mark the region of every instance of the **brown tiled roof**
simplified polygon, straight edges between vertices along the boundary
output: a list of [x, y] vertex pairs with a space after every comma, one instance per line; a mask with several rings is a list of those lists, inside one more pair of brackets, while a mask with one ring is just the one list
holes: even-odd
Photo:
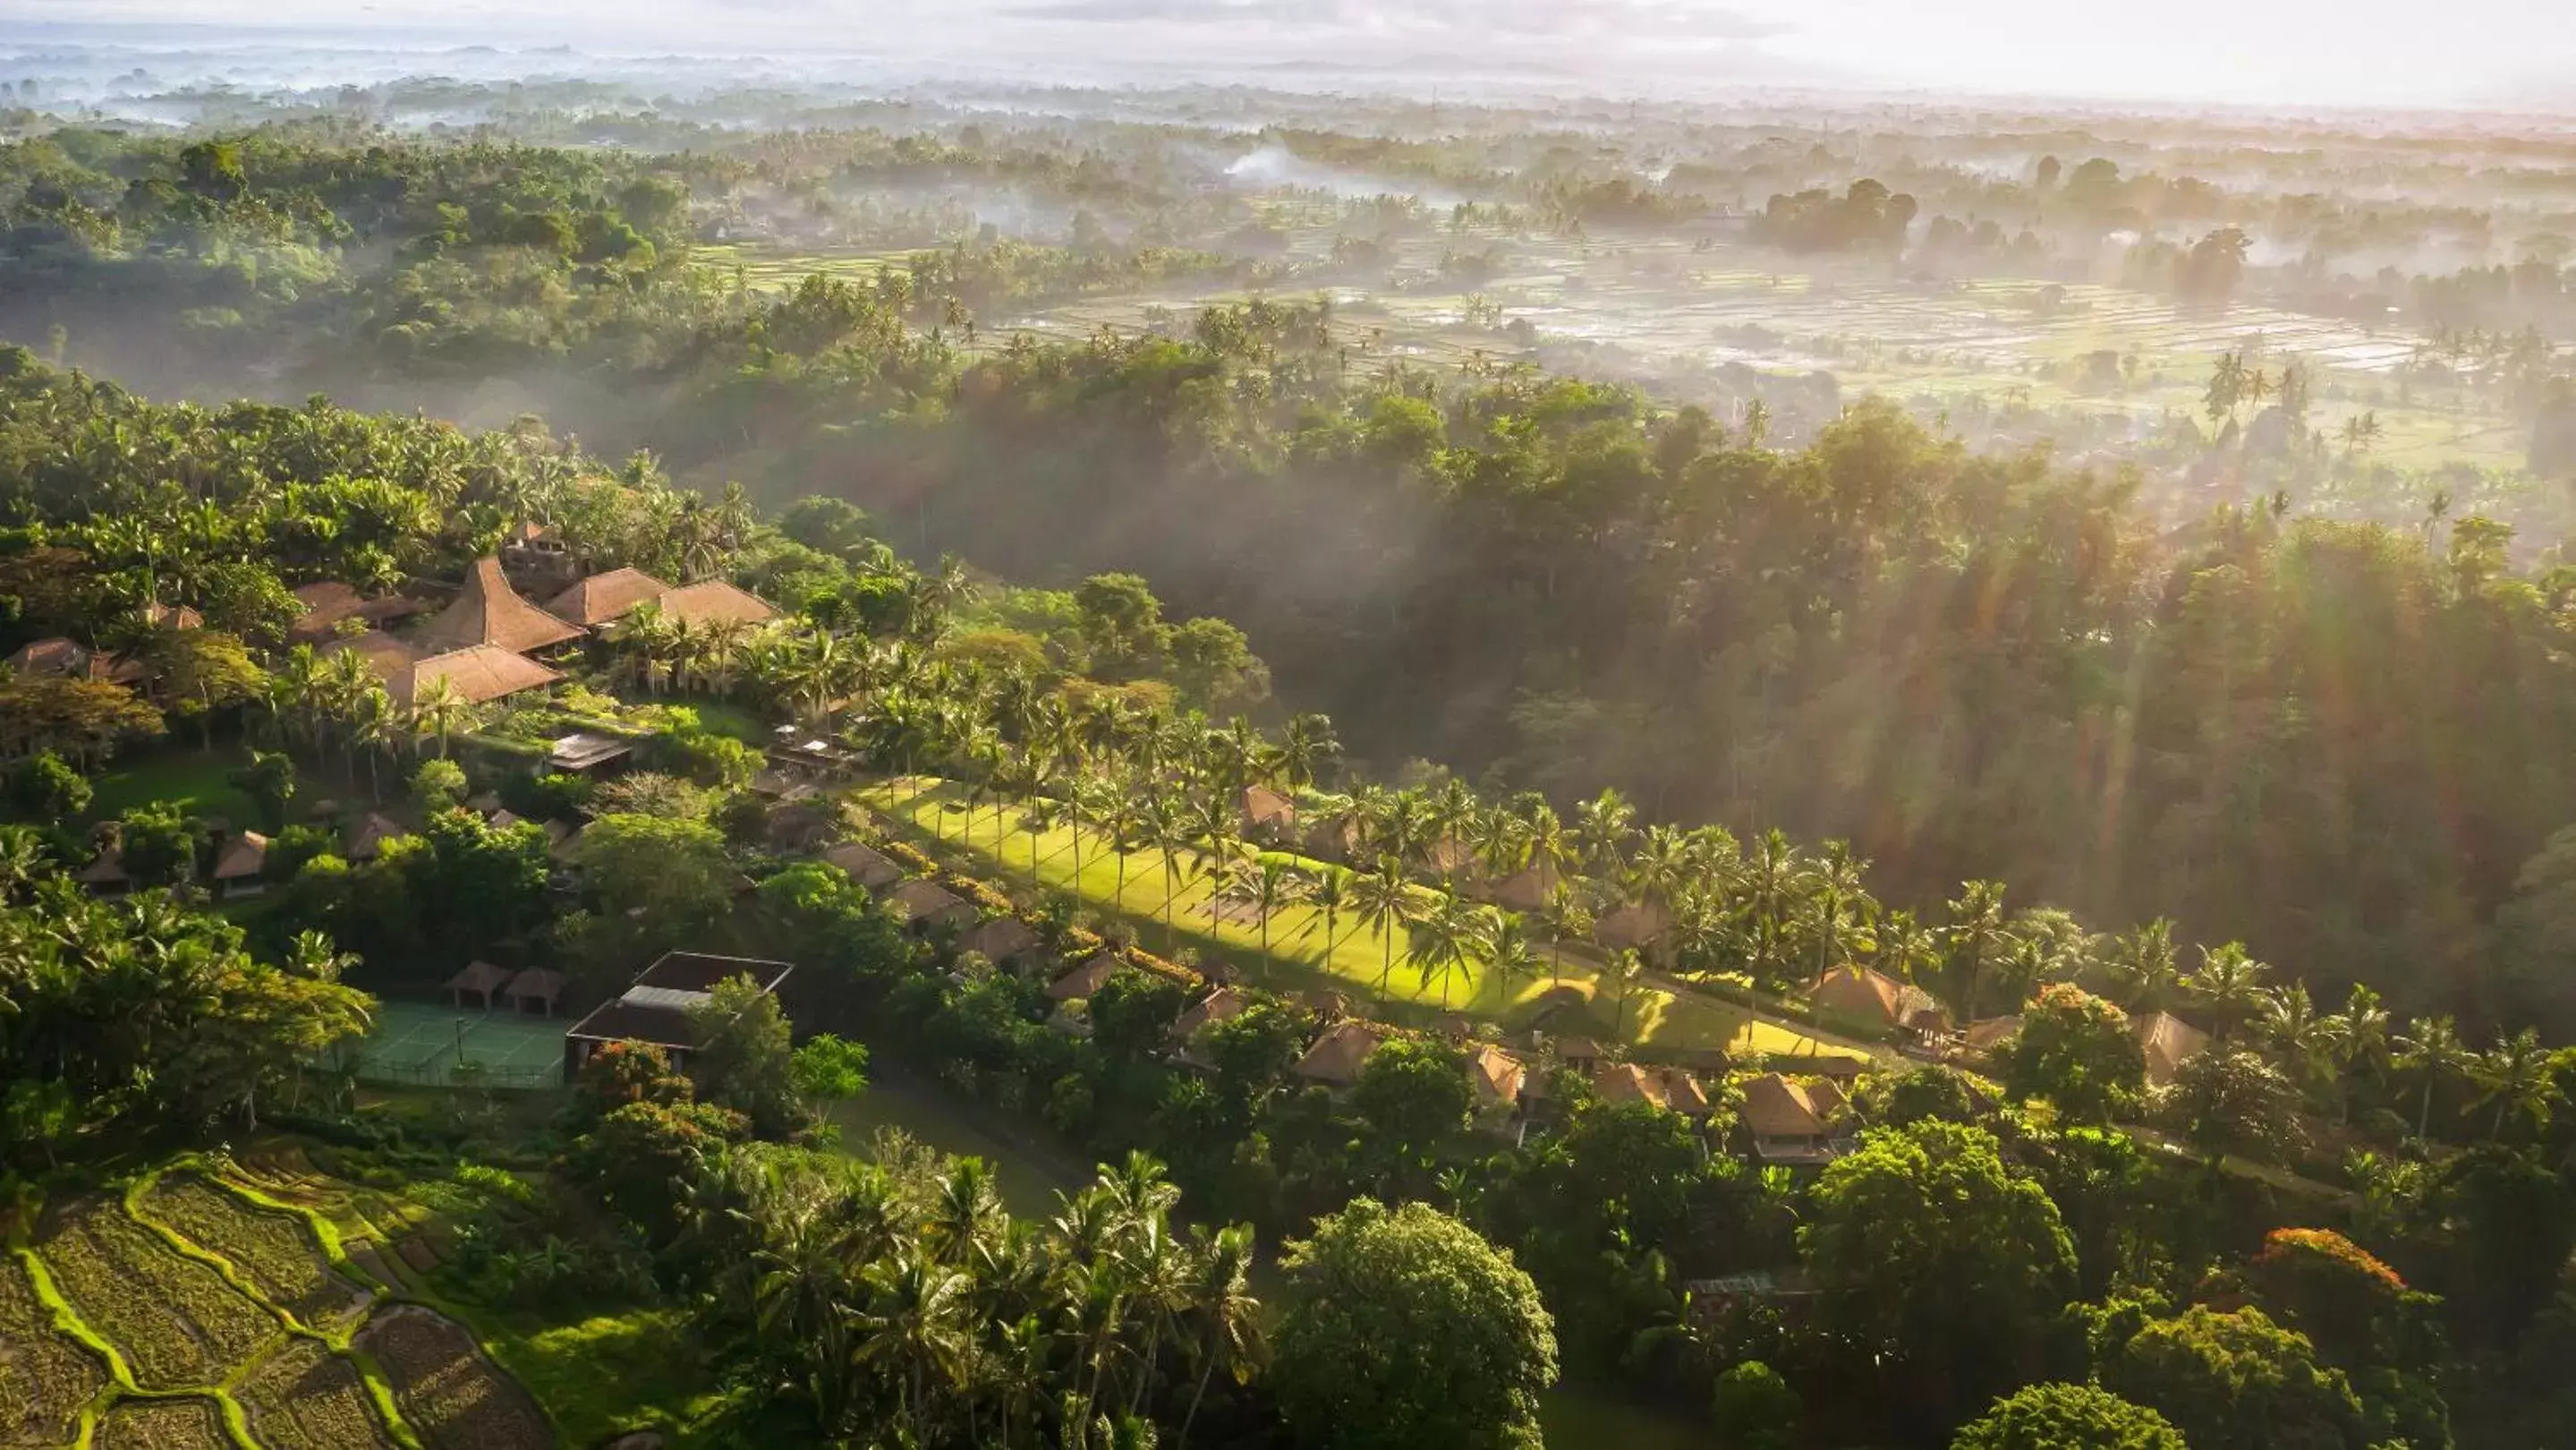
[[557, 671], [498, 646], [483, 645], [436, 654], [413, 664], [407, 675], [389, 683], [388, 691], [397, 702], [408, 706], [431, 681], [445, 678], [462, 698], [471, 703], [480, 703], [551, 684], [563, 678]]
[[509, 584], [496, 557], [485, 557], [472, 564], [455, 599], [435, 618], [416, 632], [416, 640], [423, 648], [437, 653], [479, 646], [496, 646], [511, 652], [527, 652], [578, 637], [583, 631], [525, 601]]
[[1471, 1084], [1481, 1105], [1489, 1107], [1509, 1106], [1517, 1101], [1527, 1077], [1527, 1067], [1522, 1061], [1497, 1047], [1486, 1045], [1474, 1053], [1469, 1060]]
[[1375, 1025], [1358, 1021], [1343, 1021], [1327, 1029], [1295, 1064], [1294, 1071], [1301, 1078], [1330, 1085], [1347, 1085], [1355, 1081], [1366, 1060], [1385, 1041], [1386, 1033]]
[[1037, 933], [1015, 916], [998, 916], [981, 923], [963, 935], [958, 942], [960, 950], [975, 951], [996, 964], [1007, 962], [1037, 947], [1041, 943]]
[[668, 593], [672, 586], [636, 568], [622, 567], [584, 578], [545, 602], [545, 612], [570, 623], [586, 626], [604, 625], [648, 601]]
[[261, 874], [270, 842], [268, 837], [257, 832], [243, 831], [226, 843], [214, 866], [213, 879], [219, 882], [257, 878]]
[[707, 580], [669, 590], [655, 601], [666, 618], [687, 620], [695, 625], [726, 621], [756, 624], [777, 618], [780, 611], [759, 598], [723, 580]]
[[1743, 1085], [1743, 1122], [1758, 1137], [1824, 1137], [1829, 1129], [1806, 1089], [1775, 1072], [1750, 1079]]
[[445, 981], [446, 990], [486, 994], [496, 992], [511, 981], [514, 975], [511, 970], [489, 962], [477, 960], [471, 963]]
[[820, 860], [839, 868], [856, 883], [871, 890], [882, 888], [902, 879], [903, 871], [889, 858], [865, 844], [850, 842], [837, 845], [822, 853]]
[[1089, 998], [1126, 966], [1115, 954], [1103, 952], [1057, 977], [1046, 989], [1050, 999], [1060, 1002]]

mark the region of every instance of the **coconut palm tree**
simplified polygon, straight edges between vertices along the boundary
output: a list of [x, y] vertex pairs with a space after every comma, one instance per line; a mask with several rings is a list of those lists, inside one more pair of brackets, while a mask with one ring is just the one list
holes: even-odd
[[1351, 882], [1352, 902], [1355, 918], [1383, 942], [1382, 970], [1377, 989], [1379, 997], [1385, 997], [1391, 977], [1395, 929], [1410, 920], [1415, 901], [1399, 860], [1386, 856], [1375, 870], [1357, 874]]
[[1265, 975], [1271, 958], [1270, 928], [1272, 915], [1293, 898], [1299, 885], [1295, 866], [1287, 858], [1266, 854], [1258, 860], [1246, 877], [1247, 895], [1257, 915]]
[[2214, 1036], [2221, 1045], [2227, 1042], [2235, 1029], [2261, 1011], [2269, 968], [2251, 957], [2241, 944], [2232, 942], [2215, 949], [2202, 948], [2203, 966], [2189, 978], [2187, 986], [2203, 1010], [2212, 1018]]
[[1292, 792], [1311, 790], [1339, 758], [1342, 749], [1328, 717], [1319, 714], [1303, 713], [1291, 717], [1271, 755], [1268, 767], [1272, 774]]
[[1623, 948], [1614, 954], [1605, 968], [1603, 976], [1617, 985], [1618, 997], [1613, 1036], [1617, 1040], [1625, 1043], [1626, 1021], [1633, 985], [1643, 973], [1645, 965], [1642, 955], [1634, 948]]
[[2125, 934], [2104, 957], [2103, 968], [2112, 996], [2130, 1010], [2142, 1013], [2168, 1011], [2186, 998], [2185, 978], [2179, 966], [2172, 937], [2173, 922], [2161, 916]]
[[2473, 1056], [2460, 1039], [2453, 1021], [2447, 1015], [2413, 1020], [2405, 1034], [2393, 1038], [2392, 1065], [2399, 1070], [2419, 1075], [2422, 1081], [2417, 1138], [2429, 1138], [2429, 1121], [2434, 1099], [2444, 1081], [2464, 1074]]
[[1236, 1375], [1258, 1360], [1262, 1345], [1262, 1309], [1250, 1292], [1249, 1273], [1257, 1249], [1250, 1226], [1237, 1223], [1199, 1240], [1194, 1291], [1179, 1318], [1198, 1369], [1189, 1403], [1177, 1433], [1179, 1450], [1186, 1450], [1194, 1421], [1209, 1383], [1220, 1370]]
[[1449, 1007], [1451, 978], [1465, 972], [1470, 962], [1480, 957], [1492, 931], [1490, 908], [1474, 906], [1453, 893], [1442, 895], [1430, 911], [1418, 915], [1409, 933], [1410, 949], [1421, 975], [1421, 985], [1427, 988], [1436, 977], [1441, 986], [1441, 1004], [1444, 1011]]
[[445, 675], [432, 678], [417, 688], [409, 711], [415, 742], [433, 737], [437, 740], [439, 758], [448, 759], [452, 734], [473, 727], [474, 707]]
[[1579, 857], [1593, 874], [1604, 880], [1617, 880], [1625, 875], [1625, 850], [1632, 834], [1636, 815], [1634, 807], [1615, 789], [1606, 789], [1597, 796], [1577, 805], [1575, 834], [1579, 844]]
[[1504, 1000], [1509, 1001], [1517, 984], [1535, 978], [1541, 967], [1525, 921], [1517, 914], [1495, 914], [1489, 921], [1489, 934], [1483, 944], [1484, 964], [1502, 989]]
[[2473, 1057], [2467, 1065], [2467, 1077], [2476, 1090], [2475, 1106], [2494, 1104], [2496, 1111], [2489, 1139], [2500, 1138], [2510, 1118], [2521, 1117], [2535, 1130], [2545, 1127], [2554, 1106], [2564, 1100], [2553, 1073], [2553, 1053], [2540, 1042], [2536, 1029], [2526, 1027], [2510, 1038], [2500, 1038], [2494, 1047]]
[[1319, 963], [1328, 967], [1335, 942], [1338, 915], [1352, 903], [1350, 872], [1340, 867], [1325, 862], [1303, 886], [1302, 894], [1307, 904], [1322, 914], [1324, 925], [1324, 941]]
[[1590, 904], [1571, 882], [1561, 882], [1552, 890], [1539, 919], [1550, 940], [1549, 968], [1552, 987], [1561, 984], [1563, 944], [1569, 940], [1587, 940], [1594, 930], [1595, 920]]

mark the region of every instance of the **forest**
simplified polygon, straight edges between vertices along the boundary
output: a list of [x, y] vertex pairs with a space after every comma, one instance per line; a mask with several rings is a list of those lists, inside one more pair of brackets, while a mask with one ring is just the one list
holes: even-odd
[[[2576, 1164], [2576, 561], [2564, 557], [2569, 418], [2560, 150], [2497, 142], [2140, 118], [1847, 130], [1800, 152], [1783, 126], [1638, 110], [1615, 142], [1575, 144], [1581, 107], [1350, 114], [1281, 94], [1238, 161], [1174, 99], [1050, 112], [712, 92], [654, 107], [610, 87], [411, 80], [314, 96], [97, 92], [48, 78], [0, 120], [0, 882], [0, 1441], [216, 1444], [673, 1444], [1470, 1446], [1603, 1443], [1603, 1404], [1720, 1446], [2524, 1447], [2571, 1433]], [[1652, 249], [1745, 249], [1819, 290], [1947, 267], [1974, 290], [2124, 288], [2183, 319], [2403, 307], [2392, 372], [2231, 331], [2213, 355], [2069, 354], [2058, 402], [1641, 367], [1550, 342], [1501, 285], [1545, 248], [1579, 251], [1589, 292]], [[693, 990], [677, 1042], [557, 1033], [635, 999], [669, 956], [746, 964]], [[2502, 462], [2390, 463], [2423, 412], [2516, 430]], [[2337, 267], [2436, 218], [2522, 260]], [[2412, 201], [2323, 201], [2324, 157], [2369, 164]], [[1467, 288], [1436, 346], [1394, 302]], [[494, 990], [545, 977], [541, 1027]], [[622, 763], [597, 780], [562, 752], [585, 739]], [[301, 1363], [330, 1393], [260, 1389]]]

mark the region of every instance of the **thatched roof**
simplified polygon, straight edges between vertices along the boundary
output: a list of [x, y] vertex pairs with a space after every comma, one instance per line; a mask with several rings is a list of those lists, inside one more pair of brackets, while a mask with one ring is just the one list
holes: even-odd
[[1820, 1118], [1831, 1124], [1849, 1110], [1850, 1100], [1842, 1088], [1830, 1079], [1819, 1079], [1803, 1085], [1803, 1090], [1811, 1106]]
[[326, 657], [346, 651], [356, 651], [362, 655], [370, 670], [391, 689], [397, 681], [405, 679], [414, 665], [424, 657], [422, 652], [392, 635], [377, 629], [354, 635], [333, 637], [319, 647], [318, 653]]
[[408, 706], [435, 680], [445, 679], [460, 697], [470, 703], [482, 703], [516, 693], [550, 685], [563, 678], [559, 672], [496, 645], [480, 645], [438, 654], [419, 660], [403, 675], [388, 683], [388, 692], [398, 703]]
[[218, 855], [212, 874], [216, 882], [255, 879], [261, 875], [270, 841], [268, 837], [257, 832], [243, 831], [229, 840]]
[[121, 849], [115, 846], [109, 846], [102, 849], [94, 859], [77, 873], [75, 879], [86, 885], [113, 885], [127, 882], [129, 877], [122, 864]]
[[1480, 1106], [1488, 1108], [1507, 1107], [1517, 1102], [1528, 1074], [1527, 1065], [1517, 1058], [1495, 1046], [1485, 1045], [1469, 1058], [1470, 1081]]
[[1642, 1101], [1689, 1117], [1706, 1116], [1712, 1109], [1705, 1091], [1692, 1075], [1677, 1068], [1626, 1064], [1604, 1064], [1594, 1073], [1594, 1087], [1602, 1102]]
[[347, 859], [354, 861], [372, 860], [379, 854], [385, 842], [408, 833], [399, 823], [381, 814], [370, 812], [358, 819], [350, 829], [345, 850]]
[[2131, 1014], [2132, 1038], [2138, 1043], [2145, 1061], [2147, 1081], [2154, 1086], [2163, 1087], [2171, 1084], [2183, 1063], [2207, 1048], [2212, 1040], [2209, 1034], [2167, 1013]]
[[777, 618], [780, 612], [765, 601], [723, 580], [707, 580], [669, 590], [655, 601], [665, 617], [701, 625], [719, 622], [758, 624]]
[[1990, 1053], [2018, 1033], [2024, 1019], [2018, 1014], [1971, 1021], [1962, 1031], [1961, 1044], [1970, 1053]]
[[1273, 829], [1284, 832], [1296, 830], [1297, 814], [1293, 799], [1277, 791], [1257, 784], [1243, 790], [1240, 806], [1243, 820], [1248, 829]]
[[1743, 1086], [1742, 1119], [1750, 1131], [1761, 1138], [1822, 1138], [1828, 1135], [1828, 1125], [1807, 1089], [1775, 1072], [1750, 1079]]
[[144, 621], [149, 626], [183, 631], [203, 628], [204, 620], [199, 612], [186, 606], [170, 606], [153, 600], [143, 607], [142, 614]]
[[1599, 919], [1595, 927], [1595, 939], [1603, 946], [1614, 950], [1642, 948], [1661, 937], [1671, 928], [1670, 914], [1654, 902], [1640, 902], [1623, 906]]
[[566, 978], [562, 973], [549, 969], [521, 970], [511, 978], [505, 990], [506, 995], [519, 1002], [541, 1002], [551, 1008], [561, 997], [566, 985]]
[[888, 857], [864, 844], [849, 842], [837, 845], [822, 853], [819, 859], [840, 869], [859, 885], [870, 890], [880, 889], [903, 879], [904, 872]]
[[1939, 1002], [1921, 989], [1868, 968], [1847, 964], [1825, 973], [1809, 990], [1813, 1005], [1855, 1018], [1891, 1026], [1945, 1028], [1948, 1015]]
[[333, 637], [344, 620], [354, 618], [375, 627], [418, 613], [423, 607], [419, 601], [397, 595], [368, 600], [350, 585], [333, 580], [302, 585], [291, 591], [305, 608], [289, 631], [292, 641], [316, 643]]
[[1562, 882], [1562, 873], [1553, 862], [1543, 860], [1497, 880], [1480, 884], [1479, 889], [1486, 899], [1508, 910], [1533, 913], [1546, 907]]
[[489, 962], [479, 960], [470, 963], [448, 979], [444, 985], [446, 990], [488, 994], [497, 992], [511, 981], [515, 975], [511, 970]]
[[476, 646], [496, 646], [507, 651], [524, 653], [578, 637], [584, 631], [524, 600], [509, 584], [496, 557], [487, 557], [475, 561], [454, 600], [439, 615], [417, 631], [416, 640], [424, 649], [434, 652], [461, 650]]
[[1554, 1046], [1557, 1054], [1562, 1060], [1572, 1063], [1595, 1061], [1603, 1056], [1603, 1049], [1595, 1040], [1579, 1036], [1569, 1036], [1554, 1040]]
[[8, 656], [6, 663], [25, 675], [64, 676], [130, 684], [144, 677], [141, 665], [104, 650], [92, 650], [66, 637], [56, 636], [33, 640]]
[[1057, 977], [1047, 988], [1047, 995], [1051, 1000], [1062, 1002], [1090, 998], [1126, 965], [1112, 953], [1102, 952]]
[[934, 882], [924, 879], [913, 879], [902, 882], [886, 893], [884, 900], [887, 906], [909, 922], [929, 926], [953, 921], [963, 925], [973, 920], [974, 910], [967, 903]]
[[638, 569], [622, 567], [584, 578], [545, 602], [544, 611], [567, 622], [589, 627], [605, 625], [645, 603], [671, 591], [671, 586]]
[[1333, 1086], [1345, 1086], [1355, 1082], [1364, 1063], [1386, 1039], [1386, 1032], [1373, 1024], [1356, 1021], [1343, 1021], [1327, 1029], [1310, 1047], [1294, 1066], [1296, 1075], [1307, 1080]]
[[980, 923], [961, 937], [958, 944], [961, 950], [977, 952], [996, 965], [1006, 963], [1038, 947], [1041, 943], [1038, 934], [1025, 923], [1013, 916], [998, 916]]
[[1237, 987], [1223, 986], [1210, 992], [1186, 1009], [1175, 1022], [1172, 1032], [1174, 1041], [1186, 1044], [1207, 1028], [1239, 1015], [1251, 1006], [1251, 998]]

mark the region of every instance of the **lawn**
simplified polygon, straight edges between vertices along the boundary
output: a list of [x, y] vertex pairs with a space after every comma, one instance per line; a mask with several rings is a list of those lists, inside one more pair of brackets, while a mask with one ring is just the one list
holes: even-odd
[[111, 819], [137, 807], [161, 801], [176, 802], [186, 814], [202, 817], [218, 817], [239, 828], [253, 823], [254, 809], [249, 797], [228, 782], [230, 773], [246, 763], [247, 755], [237, 748], [220, 746], [211, 752], [194, 747], [157, 750], [124, 758], [95, 778], [90, 813], [94, 819]]
[[[1254, 981], [1280, 988], [1325, 987], [1369, 997], [1398, 1017], [1419, 1018], [1447, 1010], [1515, 1025], [1554, 984], [1547, 973], [1510, 982], [1470, 966], [1459, 974], [1430, 978], [1406, 960], [1402, 934], [1390, 945], [1344, 912], [1327, 944], [1322, 913], [1302, 903], [1273, 913], [1266, 932], [1248, 913], [1217, 921], [1205, 909], [1213, 888], [1195, 875], [1198, 858], [1184, 855], [1177, 898], [1162, 852], [1131, 851], [1122, 864], [1096, 834], [1086, 834], [1076, 880], [1072, 831], [1061, 824], [1036, 835], [1036, 878], [1049, 889], [1076, 891], [1090, 908], [1136, 920], [1145, 943], [1170, 951], [1195, 950], [1202, 960], [1242, 964]], [[1567, 957], [1560, 979], [1590, 1001], [1580, 1030], [1665, 1048], [1720, 1048], [1740, 1054], [1812, 1051], [1814, 1039], [1729, 1004], [1641, 984], [1630, 993], [1624, 1034], [1613, 1034], [1618, 1012], [1615, 989], [1602, 989], [1594, 968]], [[934, 837], [977, 860], [979, 874], [1015, 880], [1029, 879], [1031, 842], [1016, 808], [979, 804], [969, 831], [962, 791], [951, 782], [929, 785], [912, 778], [869, 787], [857, 794], [889, 823], [926, 844]]]

